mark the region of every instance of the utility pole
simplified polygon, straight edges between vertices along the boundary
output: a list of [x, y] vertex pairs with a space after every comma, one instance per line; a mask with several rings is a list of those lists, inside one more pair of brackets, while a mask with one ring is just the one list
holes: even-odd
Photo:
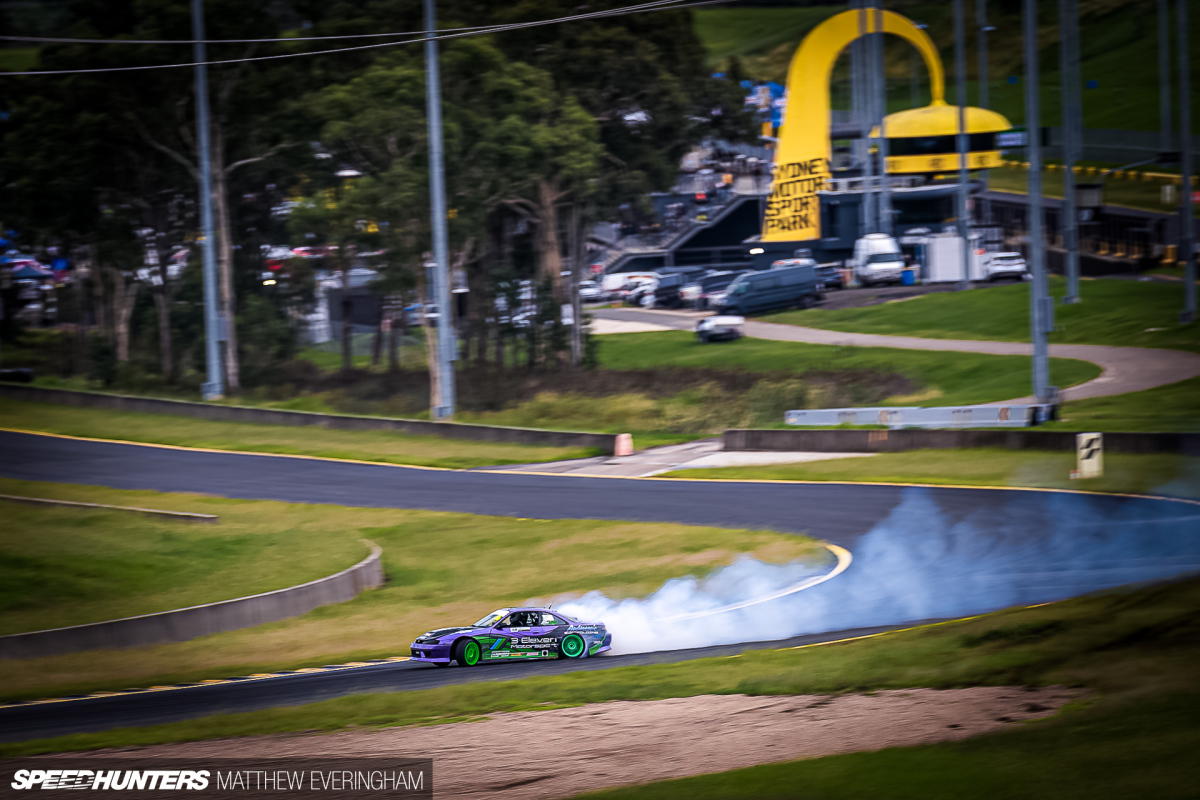
[[[1064, 201], [1062, 207], [1063, 244], [1065, 249], [1067, 290], [1062, 302], [1068, 305], [1079, 302], [1079, 279], [1078, 212], [1076, 207], [1074, 166], [1081, 156], [1082, 144], [1082, 123], [1079, 64], [1078, 19], [1078, 0], [1059, 0], [1060, 56], [1062, 118], [1064, 173]], [[1031, 128], [1028, 133], [1031, 138], [1039, 132]]]
[[[988, 33], [993, 29], [987, 25], [987, 0], [977, 0], [976, 11], [978, 63], [977, 75], [978, 95], [978, 106], [982, 108], [990, 108], [989, 88]], [[990, 216], [987, 197], [981, 194], [979, 201], [979, 212], [978, 216], [982, 224], [989, 224]], [[984, 193], [989, 190], [989, 170], [982, 170], [981, 177]]]
[[958, 234], [962, 240], [963, 271], [961, 280], [958, 285], [959, 290], [971, 289], [970, 266], [972, 255], [970, 235], [968, 203], [969, 189], [968, 163], [969, 153], [968, 136], [966, 122], [966, 65], [965, 40], [964, 0], [954, 0], [954, 17], [956, 76], [957, 128], [957, 145], [959, 164], [957, 203], [957, 224]]
[[571, 256], [571, 290], [569, 296], [572, 308], [571, 352], [572, 364], [577, 367], [581, 365], [583, 360], [582, 315], [582, 304], [578, 286], [583, 276], [582, 272], [583, 252], [582, 219], [580, 211], [580, 200], [573, 201], [570, 220], [571, 232], [570, 242]]
[[1170, 40], [1169, 29], [1170, 23], [1169, 0], [1158, 0], [1158, 32], [1160, 123], [1160, 152], [1170, 152], [1172, 139], [1171, 131], [1172, 125], [1170, 64]]
[[431, 417], [436, 420], [452, 417], [456, 406], [454, 363], [457, 354], [451, 302], [448, 250], [447, 219], [448, 215], [444, 178], [444, 162], [438, 48], [433, 36], [436, 29], [435, 0], [424, 0], [424, 11], [427, 40], [425, 44], [427, 96], [427, 112], [429, 143], [432, 235], [433, 241], [435, 295], [439, 311], [437, 334], [437, 366], [438, 404], [431, 409]]
[[191, 0], [193, 35], [193, 60], [198, 64], [195, 68], [195, 97], [197, 124], [197, 144], [199, 159], [201, 217], [203, 241], [202, 248], [204, 313], [206, 345], [207, 381], [202, 386], [203, 400], [218, 400], [224, 395], [221, 343], [225, 338], [218, 306], [213, 213], [209, 115], [206, 58], [203, 0]]
[[879, 205], [880, 231], [893, 236], [893, 220], [892, 199], [887, 167], [888, 157], [888, 146], [886, 130], [887, 102], [887, 83], [883, 26], [883, 11], [879, 0], [872, 0], [875, 33], [870, 36], [876, 71], [877, 91], [875, 95], [878, 109], [877, 121], [880, 133], [877, 144], [879, 163], [880, 186]]
[[1040, 143], [1037, 133], [1040, 128], [1040, 104], [1037, 31], [1038, 0], [1023, 0], [1024, 55], [1026, 66], [1025, 99], [1026, 125], [1029, 132], [1028, 215], [1029, 252], [1032, 269], [1030, 300], [1031, 339], [1033, 343], [1032, 377], [1035, 397], [1038, 403], [1051, 402], [1053, 391], [1049, 384], [1047, 332], [1051, 329], [1052, 307], [1049, 300], [1045, 264], [1045, 242], [1043, 232], [1042, 203], [1042, 163]]
[[852, 105], [855, 123], [860, 129], [860, 138], [856, 140], [857, 155], [863, 166], [863, 186], [861, 218], [863, 228], [859, 235], [878, 230], [875, 202], [875, 195], [872, 187], [874, 168], [870, 153], [870, 132], [872, 121], [873, 96], [870, 90], [870, 49], [866, 42], [867, 22], [867, 0], [851, 0], [851, 7], [857, 10], [857, 21], [858, 35], [851, 45]]
[[1197, 300], [1196, 285], [1196, 259], [1194, 240], [1193, 188], [1191, 182], [1193, 172], [1192, 149], [1190, 72], [1187, 8], [1189, 0], [1177, 0], [1177, 11], [1179, 91], [1180, 95], [1179, 110], [1181, 165], [1180, 247], [1185, 266], [1184, 277], [1185, 307], [1179, 318], [1184, 324], [1195, 321]]

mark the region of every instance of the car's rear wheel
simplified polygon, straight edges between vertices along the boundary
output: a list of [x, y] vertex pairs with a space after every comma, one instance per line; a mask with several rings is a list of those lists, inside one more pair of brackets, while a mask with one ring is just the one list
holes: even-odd
[[460, 640], [455, 644], [452, 657], [455, 662], [461, 666], [467, 667], [477, 665], [481, 659], [482, 651], [478, 642], [473, 639], [467, 638]]
[[587, 649], [586, 644], [582, 637], [577, 634], [571, 633], [566, 636], [560, 641], [559, 650], [560, 657], [564, 658], [575, 659], [585, 657]]

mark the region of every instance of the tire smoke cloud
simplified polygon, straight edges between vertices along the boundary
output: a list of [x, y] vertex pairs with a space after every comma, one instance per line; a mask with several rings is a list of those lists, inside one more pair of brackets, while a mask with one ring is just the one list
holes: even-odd
[[581, 619], [603, 621], [613, 634], [613, 653], [631, 653], [787, 638], [798, 635], [978, 614], [1007, 607], [1053, 601], [1126, 584], [1165, 579], [1200, 570], [1200, 507], [1184, 503], [1052, 493], [1028, 493], [1015, 498], [999, 513], [994, 508], [956, 516], [945, 512], [928, 489], [906, 489], [898, 505], [853, 547], [854, 562], [840, 576], [801, 592], [740, 609], [687, 620], [664, 622], [665, 618], [710, 610], [767, 596], [830, 569], [829, 564], [768, 564], [746, 557], [703, 578], [674, 578], [646, 598], [615, 601], [595, 591], [561, 606], [561, 611]]

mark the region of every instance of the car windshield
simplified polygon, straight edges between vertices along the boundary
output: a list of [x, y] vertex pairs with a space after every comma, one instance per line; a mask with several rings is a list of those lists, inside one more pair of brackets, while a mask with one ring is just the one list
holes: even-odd
[[898, 253], [878, 253], [868, 256], [866, 263], [870, 264], [879, 263], [897, 262], [902, 260], [902, 256]]
[[493, 612], [487, 615], [472, 625], [471, 627], [491, 627], [502, 619], [509, 609], [502, 609]]

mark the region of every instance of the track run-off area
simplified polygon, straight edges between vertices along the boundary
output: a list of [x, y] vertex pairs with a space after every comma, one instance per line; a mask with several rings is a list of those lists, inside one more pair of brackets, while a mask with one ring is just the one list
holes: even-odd
[[209, 451], [0, 431], [0, 475], [15, 479], [93, 485], [120, 489], [199, 493], [241, 499], [443, 511], [537, 519], [608, 519], [765, 529], [806, 534], [851, 551], [854, 561], [840, 576], [802, 592], [729, 613], [720, 625], [709, 619], [682, 621], [662, 650], [583, 660], [443, 669], [397, 661], [171, 689], [0, 708], [0, 740], [11, 741], [317, 701], [353, 693], [426, 689], [453, 683], [498, 680], [726, 655], [752, 647], [795, 647], [872, 634], [916, 624], [1053, 601], [1126, 584], [1166, 579], [1200, 569], [1200, 502], [1164, 498], [1007, 488], [616, 478], [416, 468], [312, 458]]

